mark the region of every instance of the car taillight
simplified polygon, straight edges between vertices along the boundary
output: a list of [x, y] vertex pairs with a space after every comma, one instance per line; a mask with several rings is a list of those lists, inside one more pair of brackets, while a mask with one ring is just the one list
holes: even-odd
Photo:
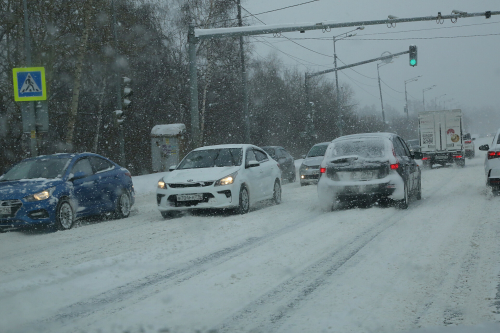
[[456, 155], [452, 157], [456, 158], [461, 158], [464, 156], [460, 155]]
[[500, 156], [500, 151], [496, 152], [492, 151], [489, 151], [488, 154], [488, 159], [490, 159], [499, 158]]
[[125, 175], [131, 178], [131, 173], [127, 172], [125, 172]]
[[469, 140], [464, 142], [467, 144], [473, 143], [472, 142], [472, 140]]
[[423, 160], [428, 160], [431, 158], [427, 157], [423, 157], [422, 160], [425, 161]]
[[320, 173], [323, 173], [321, 174], [326, 173], [326, 168], [320, 168]]
[[399, 168], [399, 163], [395, 163], [397, 164], [392, 164], [390, 165], [390, 169], [395, 170]]

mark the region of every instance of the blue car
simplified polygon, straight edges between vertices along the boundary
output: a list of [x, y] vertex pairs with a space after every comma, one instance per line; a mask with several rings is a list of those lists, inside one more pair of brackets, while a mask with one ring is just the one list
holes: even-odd
[[58, 154], [26, 159], [11, 167], [5, 174], [0, 177], [0, 231], [10, 228], [47, 224], [55, 225], [59, 230], [71, 229], [76, 219], [89, 216], [110, 213], [117, 218], [124, 218], [129, 216], [131, 207], [134, 202], [135, 195], [131, 175], [128, 170], [99, 155], [90, 153], [79, 154]]

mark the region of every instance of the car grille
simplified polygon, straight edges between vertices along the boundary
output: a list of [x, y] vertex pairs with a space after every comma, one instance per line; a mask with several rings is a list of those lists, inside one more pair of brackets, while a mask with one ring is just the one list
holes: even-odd
[[0, 218], [10, 218], [15, 216], [17, 212], [22, 206], [23, 205], [21, 201], [16, 199], [17, 200], [8, 200], [0, 201], [0, 206], [5, 207], [10, 207], [11, 213], [9, 214], [0, 214]]
[[203, 187], [210, 186], [215, 182], [199, 182], [197, 183], [170, 183], [167, 185], [171, 188], [184, 188], [199, 187]]

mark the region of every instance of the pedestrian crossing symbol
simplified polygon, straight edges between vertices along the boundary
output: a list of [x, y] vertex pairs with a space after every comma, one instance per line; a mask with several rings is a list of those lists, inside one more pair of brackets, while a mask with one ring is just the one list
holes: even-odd
[[46, 100], [45, 71], [43, 67], [34, 67], [30, 68], [13, 68], [14, 93], [15, 101], [33, 101]]

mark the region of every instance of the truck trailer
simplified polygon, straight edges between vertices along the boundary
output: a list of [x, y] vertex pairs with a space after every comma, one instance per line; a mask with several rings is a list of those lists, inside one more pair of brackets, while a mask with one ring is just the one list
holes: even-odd
[[461, 109], [454, 109], [452, 110], [426, 111], [419, 112], [418, 116], [419, 122], [419, 137], [424, 166], [431, 167], [435, 164], [445, 165], [454, 163], [458, 166], [465, 167], [465, 155], [463, 139], [463, 117]]

